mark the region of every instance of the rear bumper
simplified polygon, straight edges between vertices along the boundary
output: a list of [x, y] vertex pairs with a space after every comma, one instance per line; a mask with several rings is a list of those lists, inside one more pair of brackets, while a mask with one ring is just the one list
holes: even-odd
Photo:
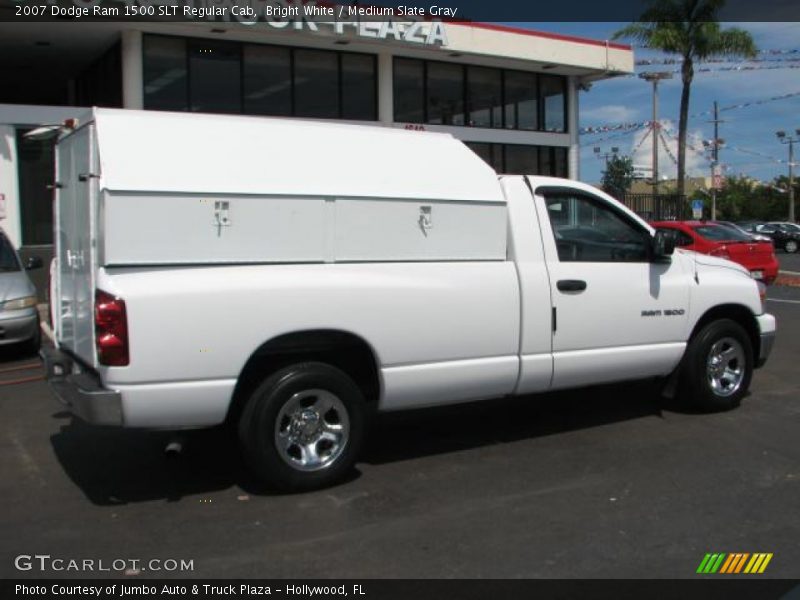
[[68, 407], [73, 414], [89, 424], [119, 426], [123, 425], [121, 393], [104, 388], [96, 376], [85, 369], [69, 355], [55, 348], [46, 347], [39, 352], [45, 364], [47, 380], [51, 388], [61, 402]]
[[773, 315], [766, 313], [756, 317], [757, 322], [760, 334], [759, 355], [756, 362], [756, 368], [763, 366], [766, 362], [773, 348], [776, 332], [776, 321]]

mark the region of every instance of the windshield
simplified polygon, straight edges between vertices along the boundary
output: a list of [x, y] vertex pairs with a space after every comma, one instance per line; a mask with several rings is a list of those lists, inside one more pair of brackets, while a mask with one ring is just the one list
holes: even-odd
[[707, 239], [714, 241], [753, 241], [747, 234], [731, 228], [718, 225], [704, 225], [702, 226], [697, 226], [693, 228], [698, 234]]
[[0, 271], [6, 272], [11, 271], [20, 271], [20, 266], [15, 253], [9, 241], [4, 235], [0, 235]]

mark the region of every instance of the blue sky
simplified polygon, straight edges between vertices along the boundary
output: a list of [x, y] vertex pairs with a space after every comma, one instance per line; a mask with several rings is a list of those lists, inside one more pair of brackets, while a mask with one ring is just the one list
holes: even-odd
[[[727, 144], [720, 150], [720, 162], [726, 166], [726, 175], [745, 174], [761, 180], [768, 180], [787, 173], [788, 146], [777, 143], [776, 130], [793, 132], [800, 127], [800, 95], [792, 98], [721, 112], [720, 136]], [[689, 114], [711, 111], [714, 99], [723, 107], [800, 91], [800, 69], [781, 68], [768, 70], [695, 73]], [[625, 122], [639, 122], [651, 119], [652, 85], [635, 77], [596, 82], [589, 91], [580, 94], [580, 126], [593, 126]], [[599, 181], [604, 163], [594, 155], [593, 146], [599, 146], [604, 154], [616, 145], [622, 154], [634, 154], [634, 163], [649, 166], [652, 149], [649, 136], [642, 141], [643, 131], [608, 139], [613, 133], [581, 136], [581, 179], [590, 182]], [[784, 23], [746, 23], [724, 24], [740, 27], [752, 33], [759, 51], [800, 49], [800, 22]], [[624, 23], [595, 23], [515, 23], [515, 26], [608, 40]], [[677, 130], [681, 85], [679, 75], [675, 73], [674, 78], [659, 85], [660, 119], [666, 128]], [[689, 134], [692, 145], [700, 148], [703, 139], [713, 139], [713, 124], [706, 122], [714, 117], [706, 115], [690, 119]], [[692, 152], [687, 152], [687, 169], [690, 175], [710, 175], [708, 160]], [[675, 176], [675, 165], [661, 146], [659, 168], [662, 173]], [[634, 48], [635, 59], [665, 57], [648, 50]], [[795, 62], [759, 63], [759, 66], [800, 65], [800, 54], [794, 54]], [[646, 70], [670, 70], [678, 66], [655, 65], [636, 68], [637, 73]], [[710, 64], [705, 66], [716, 68], [732, 65]], [[676, 156], [674, 141], [669, 144]], [[796, 155], [800, 154], [800, 145], [796, 145]], [[767, 157], [785, 161], [780, 163]]]

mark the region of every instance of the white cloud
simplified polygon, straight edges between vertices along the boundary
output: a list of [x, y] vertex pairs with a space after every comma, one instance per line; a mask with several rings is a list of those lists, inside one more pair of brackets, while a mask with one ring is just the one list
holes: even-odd
[[[665, 144], [659, 139], [659, 156], [658, 165], [660, 178], [674, 179], [677, 174], [677, 166], [673, 158], [677, 160], [677, 125], [670, 120], [661, 121], [662, 127], [673, 135], [662, 134], [669, 152], [665, 149]], [[643, 130], [635, 134], [630, 151], [635, 166], [651, 168], [652, 164], [652, 142], [653, 138], [649, 130]], [[700, 154], [687, 147], [686, 158], [686, 176], [707, 176], [711, 173], [708, 161]], [[687, 135], [688, 145], [698, 149], [702, 148], [702, 134], [698, 131], [690, 131]]]

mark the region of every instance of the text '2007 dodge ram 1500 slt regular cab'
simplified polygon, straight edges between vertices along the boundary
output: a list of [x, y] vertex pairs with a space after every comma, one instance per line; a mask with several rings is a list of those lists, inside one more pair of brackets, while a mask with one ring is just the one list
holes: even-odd
[[500, 176], [453, 136], [377, 127], [288, 120], [97, 109], [63, 133], [57, 145], [56, 256], [51, 296], [57, 347], [44, 353], [51, 385], [76, 415], [91, 423], [138, 428], [187, 429], [230, 424], [237, 430], [244, 457], [258, 476], [276, 488], [299, 490], [327, 485], [341, 478], [355, 462], [370, 412], [399, 410], [647, 378], [663, 378], [681, 399], [707, 411], [736, 407], [748, 389], [753, 371], [767, 359], [775, 334], [775, 318], [765, 312], [763, 290], [742, 267], [722, 259], [679, 250], [623, 205], [595, 188], [570, 180], [533, 176]]

